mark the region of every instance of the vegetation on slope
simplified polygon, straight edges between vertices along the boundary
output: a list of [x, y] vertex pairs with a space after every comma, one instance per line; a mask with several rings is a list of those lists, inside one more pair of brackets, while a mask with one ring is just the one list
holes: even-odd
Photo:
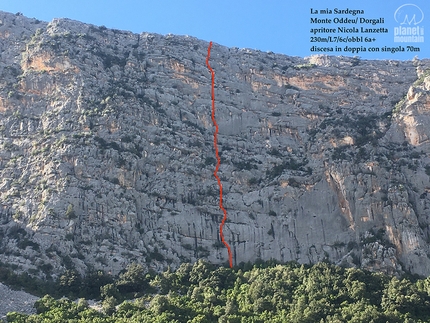
[[[175, 271], [168, 270], [158, 275], [144, 274], [142, 266], [134, 264], [115, 281], [101, 287], [102, 312], [89, 308], [85, 298], [75, 302], [65, 298], [57, 300], [50, 296], [45, 296], [34, 304], [38, 314], [30, 315], [15, 313], [8, 313], [8, 321], [16, 323], [29, 322], [184, 322], [310, 322], [403, 322], [430, 322], [430, 278], [422, 279], [414, 279], [390, 277], [379, 273], [372, 273], [352, 268], [347, 269], [324, 263], [309, 266], [292, 263], [284, 265], [265, 263], [253, 266], [247, 265], [233, 269], [222, 267], [216, 267], [202, 261], [192, 264], [183, 264]], [[130, 302], [123, 299], [135, 299]]]

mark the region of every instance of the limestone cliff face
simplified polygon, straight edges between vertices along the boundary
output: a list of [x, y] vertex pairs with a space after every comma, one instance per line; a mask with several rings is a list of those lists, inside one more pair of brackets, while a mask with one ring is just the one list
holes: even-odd
[[[117, 31], [64, 19], [48, 23], [0, 12], [0, 200], [1, 260], [33, 274], [55, 276], [66, 268], [76, 268], [83, 273], [89, 265], [116, 274], [131, 261], [138, 261], [158, 270], [166, 266], [203, 258], [215, 263], [227, 263], [227, 252], [220, 242], [219, 229], [222, 213], [218, 208], [218, 189], [213, 174], [214, 167], [213, 128], [210, 116], [210, 75], [205, 65], [208, 43], [191, 37]], [[216, 116], [220, 127], [219, 143], [222, 161], [220, 170], [228, 219], [224, 233], [233, 250], [235, 263], [265, 259], [311, 263], [326, 260], [340, 264], [393, 273], [404, 271], [425, 275], [430, 275], [429, 243], [430, 169], [429, 153], [430, 93], [429, 61], [365, 61], [358, 58], [317, 56], [301, 58], [215, 45], [211, 55], [211, 65], [215, 71]]]

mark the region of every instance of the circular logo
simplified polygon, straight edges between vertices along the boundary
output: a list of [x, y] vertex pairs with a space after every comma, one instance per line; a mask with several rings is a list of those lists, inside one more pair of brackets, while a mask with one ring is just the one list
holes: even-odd
[[402, 25], [406, 24], [411, 25], [411, 24], [416, 25], [422, 22], [424, 18], [424, 14], [423, 12], [417, 5], [413, 4], [405, 4], [399, 7], [398, 7], [394, 14], [394, 18], [396, 22]]

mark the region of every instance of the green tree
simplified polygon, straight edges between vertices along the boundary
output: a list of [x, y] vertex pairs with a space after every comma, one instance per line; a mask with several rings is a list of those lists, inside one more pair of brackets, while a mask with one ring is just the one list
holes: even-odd
[[76, 218], [76, 215], [72, 204], [69, 204], [65, 214], [67, 219], [72, 219]]
[[117, 304], [117, 300], [113, 296], [109, 296], [105, 298], [102, 303], [102, 308], [103, 312], [107, 315], [112, 315], [115, 311], [115, 310]]
[[150, 308], [152, 312], [158, 315], [165, 312], [169, 309], [169, 302], [167, 297], [163, 295], [157, 295], [151, 300], [150, 304]]
[[170, 291], [181, 291], [185, 292], [186, 289], [179, 281], [176, 274], [172, 273], [170, 267], [166, 271], [161, 274], [156, 276], [150, 283], [150, 285], [157, 288], [161, 294], [166, 294]]
[[28, 323], [28, 315], [16, 312], [9, 312], [6, 317], [8, 323]]
[[360, 300], [357, 302], [353, 303], [342, 306], [341, 311], [342, 318], [347, 322], [352, 323], [359, 323], [363, 322], [376, 323], [386, 323], [388, 318], [384, 315], [378, 310], [377, 306], [371, 305], [365, 300]]
[[141, 264], [133, 263], [128, 266], [126, 271], [120, 275], [119, 279], [116, 284], [117, 287], [120, 292], [123, 293], [144, 292], [146, 288], [147, 289], [149, 285], [146, 276], [146, 272], [144, 268]]
[[121, 299], [121, 295], [118, 289], [115, 284], [112, 283], [102, 286], [100, 289], [101, 298], [104, 300], [110, 297], [112, 297], [116, 299]]
[[206, 279], [214, 269], [213, 265], [211, 265], [208, 263], [202, 260], [198, 260], [193, 266], [193, 267], [190, 273], [190, 283], [195, 284], [197, 284], [202, 281]]
[[59, 281], [60, 292], [64, 294], [65, 295], [69, 295], [73, 297], [77, 297], [80, 293], [82, 285], [82, 280], [80, 274], [75, 270], [67, 270], [60, 276]]
[[[94, 323], [199, 322], [281, 323], [285, 322], [298, 323], [338, 323], [342, 322], [355, 323], [413, 323], [430, 322], [430, 311], [429, 278], [412, 282], [408, 279], [399, 279], [380, 274], [366, 272], [358, 269], [345, 269], [325, 263], [309, 266], [295, 264], [279, 265], [272, 263], [261, 263], [243, 270], [224, 268], [217, 268], [199, 260], [195, 265], [185, 264], [176, 272], [169, 269], [159, 275], [151, 282], [157, 282], [164, 295], [154, 294], [146, 290], [145, 294], [133, 303], [124, 302], [115, 309], [116, 305], [125, 297], [135, 297], [134, 294], [122, 294], [117, 286], [126, 286], [149, 280], [142, 267], [132, 265], [122, 274], [117, 282], [106, 284], [101, 287], [103, 314], [89, 308], [86, 300], [80, 299], [77, 304], [67, 299], [56, 300], [49, 296], [45, 296], [34, 304], [38, 314], [29, 316], [16, 313], [8, 313], [9, 322], [20, 323], [47, 323], [56, 322], [67, 323], [90, 322]], [[73, 286], [73, 271], [66, 273], [63, 286]]]
[[97, 270], [95, 271], [88, 271], [85, 276], [82, 283], [83, 287], [83, 294], [89, 299], [95, 299], [100, 297], [100, 288], [105, 285], [113, 283], [112, 277], [108, 275], [101, 270]]
[[87, 309], [88, 309], [89, 305], [87, 300], [85, 298], [81, 298], [78, 300], [77, 307], [78, 311], [83, 311]]
[[238, 308], [239, 310], [236, 300], [232, 299], [234, 300], [227, 300], [225, 307], [225, 313], [228, 315], [233, 315], [238, 313]]
[[415, 318], [422, 318], [429, 319], [430, 317], [428, 296], [418, 290], [417, 285], [406, 279], [399, 280], [397, 277], [393, 277], [385, 290], [383, 295], [381, 305], [386, 313], [393, 313], [410, 314]]
[[39, 313], [44, 313], [48, 311], [52, 308], [56, 306], [57, 304], [56, 300], [51, 296], [49, 295], [45, 295], [45, 296], [35, 302], [34, 307], [36, 309], [36, 313], [41, 314]]

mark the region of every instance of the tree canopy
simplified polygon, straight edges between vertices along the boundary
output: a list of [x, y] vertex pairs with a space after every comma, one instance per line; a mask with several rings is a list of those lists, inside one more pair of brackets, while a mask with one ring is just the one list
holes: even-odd
[[[218, 322], [245, 323], [288, 322], [297, 323], [352, 322], [381, 323], [430, 322], [430, 278], [414, 280], [387, 276], [379, 273], [372, 273], [353, 268], [343, 268], [324, 263], [309, 266], [292, 263], [283, 265], [270, 263], [244, 266], [237, 268], [216, 267], [203, 261], [199, 261], [194, 264], [182, 264], [175, 272], [169, 269], [162, 273], [149, 277], [140, 265], [133, 265], [116, 280], [101, 287], [103, 310], [99, 312], [88, 307], [88, 303], [82, 299], [78, 302], [73, 302], [68, 299], [57, 300], [47, 295], [35, 303], [37, 314], [27, 315], [16, 313], [8, 313], [8, 322], [18, 323], [31, 322], [95, 322], [99, 323], [116, 322], [176, 322], [203, 323]], [[65, 284], [73, 284], [74, 280], [64, 279]], [[134, 301], [126, 301], [126, 297], [133, 297]]]

